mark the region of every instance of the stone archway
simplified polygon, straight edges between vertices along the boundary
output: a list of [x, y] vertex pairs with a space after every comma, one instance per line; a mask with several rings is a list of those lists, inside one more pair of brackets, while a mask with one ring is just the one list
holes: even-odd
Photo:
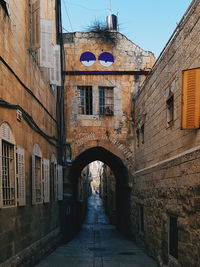
[[[130, 234], [130, 192], [131, 190], [129, 186], [129, 173], [127, 168], [122, 160], [116, 155], [103, 147], [99, 146], [95, 146], [88, 149], [81, 153], [75, 158], [71, 167], [68, 176], [68, 180], [72, 183], [74, 201], [73, 205], [74, 209], [77, 209], [76, 202], [75, 204], [78, 180], [84, 167], [95, 160], [99, 160], [103, 162], [108, 165], [114, 174], [116, 179], [116, 203], [117, 211], [116, 218], [117, 216], [116, 222], [117, 220], [116, 226], [118, 230], [126, 234]], [[79, 218], [78, 217], [77, 210], [73, 210], [73, 225], [77, 226], [74, 232], [78, 230], [78, 223]]]

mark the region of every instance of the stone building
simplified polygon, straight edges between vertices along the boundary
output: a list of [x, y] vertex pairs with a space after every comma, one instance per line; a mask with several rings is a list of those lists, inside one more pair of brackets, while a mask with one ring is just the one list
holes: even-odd
[[100, 180], [101, 174], [103, 170], [103, 163], [100, 161], [95, 161], [91, 163], [88, 166], [90, 174], [92, 181], [91, 180], [92, 193], [99, 193]]
[[154, 63], [155, 59], [152, 53], [144, 50], [129, 40], [115, 29], [108, 27], [106, 31], [101, 29], [96, 31], [86, 32], [77, 32], [64, 34], [64, 45], [66, 65], [65, 94], [66, 138], [66, 142], [71, 149], [71, 158], [73, 162], [65, 186], [66, 190], [73, 192], [76, 199], [78, 179], [83, 168], [90, 163], [96, 160], [102, 161], [112, 169], [116, 179], [117, 219], [118, 229], [129, 232], [129, 202], [130, 188], [129, 184], [130, 178], [130, 170], [133, 170], [134, 162], [133, 130], [132, 113], [132, 94], [145, 78], [149, 72]]
[[200, 152], [199, 112], [200, 108], [200, 38], [200, 0], [194, 0], [191, 4], [154, 66], [149, 76], [135, 95], [134, 100], [136, 108], [135, 118], [136, 122], [135, 134], [137, 141], [135, 145], [135, 171], [131, 196], [132, 230], [135, 236], [140, 239], [158, 260], [162, 266], [200, 266], [200, 162], [199, 158]]
[[104, 206], [105, 212], [109, 219], [111, 224], [116, 225], [116, 180], [114, 175], [111, 169], [105, 164], [102, 166], [102, 170], [100, 178], [100, 195], [102, 199]]
[[62, 132], [57, 129], [62, 129], [62, 113], [60, 108], [62, 104], [60, 45], [60, 32], [61, 24], [60, 1], [46, 1], [34, 0], [28, 1], [0, 0], [0, 7], [0, 125], [0, 226], [0, 266], [30, 266], [60, 241], [60, 219], [59, 210], [62, 197], [62, 168], [60, 159], [58, 155], [58, 149], [62, 142]]

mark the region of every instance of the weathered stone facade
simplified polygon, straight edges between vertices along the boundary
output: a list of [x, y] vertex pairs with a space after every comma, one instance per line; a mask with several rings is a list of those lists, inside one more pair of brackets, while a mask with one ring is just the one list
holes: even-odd
[[[75, 32], [77, 33], [64, 34], [64, 41], [66, 64], [66, 72], [67, 76], [65, 84], [65, 114], [68, 119], [66, 122], [66, 142], [71, 145], [72, 153], [72, 159], [74, 159], [82, 152], [94, 146], [101, 146], [116, 154], [126, 162], [127, 166], [129, 162], [132, 169], [133, 156], [132, 155], [133, 147], [131, 147], [132, 136], [131, 105], [131, 95], [139, 84], [145, 79], [145, 75], [138, 76], [136, 71], [149, 71], [153, 64], [155, 59], [152, 53], [144, 51], [121, 34], [115, 31], [110, 33], [115, 37], [115, 42], [108, 43], [101, 39], [101, 33], [97, 33], [91, 32], [87, 33]], [[78, 86], [92, 86], [92, 91], [93, 97], [92, 101], [93, 110], [92, 114], [81, 114], [78, 108], [79, 95]], [[99, 87], [113, 88], [113, 115], [100, 115], [99, 96]], [[92, 66], [85, 66], [81, 63], [80, 56], [87, 51], [95, 54], [96, 60]], [[98, 57], [104, 52], [113, 54], [114, 60], [113, 64], [108, 67], [101, 65]], [[128, 72], [133, 70], [133, 74]]]
[[[193, 1], [192, 6], [177, 28], [175, 33], [153, 68], [150, 75], [138, 92], [136, 98], [136, 106], [137, 112], [136, 116], [137, 128], [136, 127], [138, 141], [135, 145], [135, 173], [132, 194], [132, 230], [135, 236], [144, 242], [147, 247], [158, 260], [162, 266], [200, 266], [200, 216], [199, 209], [200, 189], [199, 170], [200, 166], [199, 155], [200, 134], [199, 129], [191, 130], [181, 130], [182, 86], [183, 70], [200, 67], [200, 1]], [[178, 252], [170, 252], [170, 238], [173, 239], [170, 235], [170, 219], [176, 221], [174, 225], [174, 236], [177, 235], [177, 248]], [[173, 115], [170, 122], [168, 120], [168, 99], [173, 95]], [[141, 223], [141, 218], [143, 221], [142, 232], [140, 231]], [[142, 217], [139, 215], [142, 206]]]
[[[84, 33], [78, 32], [64, 34], [64, 44], [66, 65], [65, 96], [66, 136], [66, 142], [71, 148], [72, 167], [65, 181], [65, 186], [69, 193], [76, 192], [78, 178], [82, 169], [88, 164], [95, 160], [99, 160], [105, 163], [113, 170], [116, 180], [116, 186], [117, 226], [121, 231], [128, 233], [130, 224], [129, 205], [129, 182], [131, 176], [129, 171], [134, 169], [134, 155], [132, 119], [131, 114], [132, 106], [132, 94], [143, 81], [154, 63], [155, 59], [152, 53], [145, 51], [133, 43], [120, 33], [115, 31], [107, 31], [106, 39], [103, 32], [90, 32]], [[111, 95], [106, 96], [107, 92]]]
[[106, 165], [102, 166], [102, 171], [100, 183], [100, 195], [103, 201], [105, 211], [111, 223], [112, 224], [116, 225], [116, 181], [115, 177], [110, 168]]
[[[6, 178], [7, 171], [5, 166], [8, 166], [5, 160], [4, 150], [0, 147], [0, 216], [0, 266], [30, 266], [42, 257], [46, 252], [59, 243], [61, 239], [60, 228], [60, 212], [59, 214], [60, 203], [51, 196], [54, 189], [51, 179], [49, 187], [51, 183], [50, 202], [33, 205], [32, 197], [32, 183], [33, 185], [32, 174], [33, 167], [31, 161], [34, 145], [40, 148], [41, 155], [40, 162], [44, 159], [51, 161], [52, 157], [57, 158], [57, 146], [58, 142], [57, 127], [58, 125], [56, 112], [56, 87], [51, 87], [49, 80], [49, 68], [41, 67], [38, 60], [38, 51], [32, 49], [31, 44], [30, 30], [31, 26], [31, 1], [7, 1], [10, 5], [6, 5], [5, 1], [1, 1], [0, 6], [0, 89], [0, 127], [6, 126], [5, 130], [10, 132], [13, 142], [12, 144], [5, 142], [5, 146], [10, 146], [13, 151], [19, 147], [24, 150], [24, 158], [23, 165], [25, 172], [25, 190], [23, 190], [25, 197], [23, 206], [19, 206], [19, 190], [21, 190], [17, 184], [17, 161], [19, 158], [13, 154], [14, 165], [12, 170], [16, 170], [15, 174], [11, 174]], [[56, 10], [55, 5], [56, 1], [42, 1], [40, 8], [40, 15], [42, 19], [46, 19], [52, 21], [53, 29], [52, 42], [56, 45]], [[13, 179], [14, 188], [10, 188], [15, 196], [13, 201], [13, 205], [7, 205], [5, 183], [5, 179]], [[3, 136], [7, 134], [1, 131], [0, 136], [0, 145], [4, 141]], [[42, 192], [40, 191], [42, 199]], [[9, 135], [6, 140], [8, 141]]]

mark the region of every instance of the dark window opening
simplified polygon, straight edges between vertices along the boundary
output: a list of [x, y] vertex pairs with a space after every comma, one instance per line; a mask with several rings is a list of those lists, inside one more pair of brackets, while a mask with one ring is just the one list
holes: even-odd
[[114, 115], [114, 103], [113, 88], [105, 87], [100, 87], [99, 90], [99, 114], [102, 115]]
[[144, 143], [144, 123], [141, 127], [141, 141], [143, 145]]
[[140, 132], [138, 128], [136, 131], [136, 141], [137, 147], [139, 147], [140, 141]]
[[92, 115], [93, 113], [93, 102], [92, 91], [92, 87], [90, 86], [80, 86], [78, 87], [79, 91], [79, 114], [88, 115]]
[[167, 100], [166, 102], [167, 110], [167, 122], [170, 127], [173, 123], [174, 119], [174, 95], [170, 95]]
[[177, 217], [173, 216], [170, 216], [169, 219], [169, 254], [175, 258], [178, 259], [178, 232], [177, 221]]

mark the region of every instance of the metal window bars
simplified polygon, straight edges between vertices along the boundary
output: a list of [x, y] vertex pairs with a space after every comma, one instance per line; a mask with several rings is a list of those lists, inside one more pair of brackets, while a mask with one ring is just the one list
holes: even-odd
[[2, 141], [2, 186], [3, 202], [3, 206], [11, 206], [15, 205], [15, 172], [14, 153], [14, 145], [8, 143], [4, 141]]

